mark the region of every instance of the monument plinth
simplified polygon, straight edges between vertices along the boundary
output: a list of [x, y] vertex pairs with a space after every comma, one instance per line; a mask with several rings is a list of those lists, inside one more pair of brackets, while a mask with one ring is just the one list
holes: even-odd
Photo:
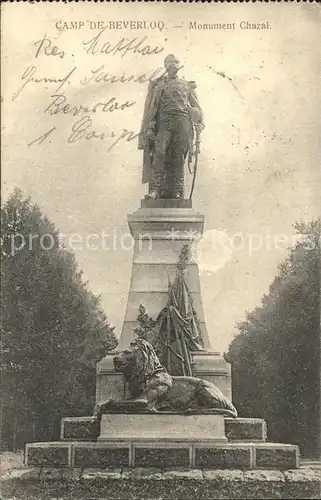
[[[151, 317], [155, 319], [168, 302], [169, 282], [174, 280], [177, 270], [177, 264], [183, 246], [187, 244], [191, 247], [190, 258], [186, 265], [185, 272], [188, 289], [199, 320], [200, 335], [204, 350], [191, 352], [191, 357], [194, 374], [216, 384], [226, 397], [231, 398], [231, 371], [230, 366], [223, 358], [221, 354], [212, 350], [208, 334], [203, 307], [199, 271], [197, 259], [197, 242], [202, 238], [204, 226], [204, 215], [193, 210], [191, 200], [180, 200], [161, 199], [157, 200], [141, 200], [142, 207], [132, 214], [128, 215], [128, 222], [131, 234], [134, 240], [133, 260], [127, 304], [121, 334], [117, 351], [125, 349], [134, 338], [134, 331], [139, 325], [137, 318], [140, 304], [143, 304]], [[110, 399], [122, 400], [124, 396], [124, 384], [121, 376], [113, 370], [113, 353], [103, 358], [97, 366], [96, 403]]]
[[[170, 200], [157, 200], [159, 205], [167, 205], [167, 207], [151, 208], [141, 208], [134, 213], [128, 216], [128, 222], [131, 233], [134, 239], [134, 249], [132, 271], [127, 304], [119, 345], [120, 349], [128, 345], [133, 338], [134, 329], [138, 326], [137, 317], [139, 305], [144, 304], [150, 316], [156, 317], [166, 305], [168, 298], [168, 287], [169, 277], [172, 281], [175, 276], [180, 253], [184, 244], [191, 244], [202, 238], [204, 223], [204, 216], [196, 212], [191, 208], [172, 208], [168, 206]], [[187, 281], [194, 306], [199, 318], [203, 343], [205, 348], [211, 348], [206, 327], [201, 294], [198, 264], [192, 255], [190, 261], [187, 265], [186, 270]], [[147, 200], [154, 203], [154, 200]], [[172, 200], [175, 205], [176, 200]]]
[[[132, 441], [136, 443], [141, 442], [153, 442], [155, 441], [184, 443], [205, 441], [228, 442], [225, 434], [224, 417], [219, 415], [204, 414], [192, 415], [180, 415], [169, 413], [160, 413], [158, 414], [106, 414], [102, 415], [101, 424], [101, 432], [98, 441], [112, 441], [125, 442]], [[142, 421], [144, 428], [143, 433], [142, 431]]]

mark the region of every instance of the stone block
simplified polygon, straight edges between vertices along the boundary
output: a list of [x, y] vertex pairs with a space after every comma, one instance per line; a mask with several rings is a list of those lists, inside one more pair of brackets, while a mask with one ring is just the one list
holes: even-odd
[[283, 444], [273, 443], [255, 443], [255, 468], [276, 469], [294, 469], [299, 467], [299, 448], [294, 445]]
[[170, 441], [182, 442], [188, 445], [194, 441], [213, 440], [217, 442], [226, 442], [224, 422], [224, 418], [222, 415], [204, 414], [197, 414], [183, 415], [172, 413], [164, 414], [158, 413], [156, 414], [106, 414], [102, 415], [101, 424], [101, 433], [98, 441], [112, 440], [141, 442]]
[[35, 468], [24, 468], [22, 469], [13, 469], [5, 471], [1, 471], [1, 482], [8, 481], [27, 482], [29, 483], [38, 482], [40, 474], [41, 469]]
[[246, 446], [236, 445], [217, 445], [194, 445], [194, 465], [198, 468], [209, 468], [228, 469], [232, 468], [237, 469], [249, 469], [253, 467], [253, 449], [250, 445]]
[[84, 441], [96, 440], [99, 434], [100, 430], [100, 423], [97, 418], [92, 416], [86, 417], [69, 417], [61, 419], [61, 439], [67, 440], [86, 440]]
[[120, 445], [117, 443], [105, 443], [102, 445], [99, 443], [75, 443], [73, 446], [73, 466], [78, 467], [93, 468], [128, 467], [130, 464], [130, 448], [128, 444]]
[[41, 470], [39, 477], [40, 481], [47, 481], [52, 482], [50, 481], [75, 482], [79, 482], [81, 474], [81, 469], [73, 469], [69, 468], [64, 469], [56, 468], [45, 468]]
[[219, 482], [217, 483], [226, 482], [239, 482], [243, 481], [243, 471], [241, 470], [236, 469], [226, 470], [214, 469], [212, 470], [203, 470], [203, 473], [204, 479], [210, 481], [214, 483]]
[[38, 467], [66, 467], [71, 466], [71, 444], [62, 442], [44, 442], [40, 443], [30, 443], [26, 444], [25, 459], [26, 464], [29, 468], [31, 466]]
[[242, 472], [244, 473], [243, 474], [244, 481], [252, 482], [250, 481], [259, 482], [284, 482], [285, 480], [284, 475], [281, 471], [275, 470], [250, 470]]
[[291, 482], [301, 482], [303, 483], [311, 481], [315, 481], [319, 483], [321, 489], [321, 469], [303, 468], [300, 467], [299, 469], [289, 470], [284, 471], [284, 476], [286, 481]]
[[[137, 467], [133, 469], [131, 469], [131, 473], [130, 477], [134, 480], [140, 480], [140, 479], [149, 481], [154, 480], [161, 480], [165, 477], [164, 476], [161, 469], [158, 467]], [[128, 479], [129, 477], [129, 472], [128, 470], [125, 472], [124, 468], [122, 472], [122, 477]]]
[[121, 469], [114, 468], [102, 469], [96, 468], [90, 469], [88, 468], [84, 469], [81, 475], [81, 481], [107, 481], [111, 479], [114, 480], [120, 480], [121, 478]]
[[134, 474], [134, 469], [132, 468], [122, 468], [122, 472], [121, 476], [122, 480], [131, 480], [133, 478]]
[[116, 400], [120, 400], [124, 399], [124, 382], [123, 375], [114, 371], [113, 360], [115, 353], [109, 353], [97, 364], [96, 369], [97, 374], [96, 383], [96, 404], [106, 401], [110, 399]]
[[168, 445], [167, 447], [138, 447], [134, 446], [134, 463], [135, 467], [157, 467], [161, 468], [182, 467], [189, 467], [190, 463], [190, 451], [189, 447], [178, 447]]
[[266, 423], [263, 419], [255, 418], [225, 418], [225, 435], [229, 441], [248, 441], [252, 442], [259, 441], [265, 441], [267, 434]]
[[[191, 234], [195, 239], [203, 234], [204, 224], [204, 215], [193, 211], [193, 209], [176, 207], [168, 208], [154, 207], [156, 208], [144, 207], [127, 216], [130, 232], [136, 241], [142, 240], [142, 235], [146, 234], [150, 235], [153, 239], [159, 239], [164, 240], [170, 243], [173, 241], [182, 240], [191, 241]], [[175, 230], [175, 238], [170, 238], [172, 229]]]
[[202, 481], [203, 479], [203, 474], [201, 470], [197, 469], [177, 469], [173, 470], [165, 471], [163, 474], [164, 479], [183, 480], [187, 480]]
[[295, 470], [290, 470], [284, 471], [284, 473], [286, 484], [287, 498], [296, 499], [305, 499], [309, 498], [314, 499], [321, 499], [321, 471], [314, 469], [300, 469]]

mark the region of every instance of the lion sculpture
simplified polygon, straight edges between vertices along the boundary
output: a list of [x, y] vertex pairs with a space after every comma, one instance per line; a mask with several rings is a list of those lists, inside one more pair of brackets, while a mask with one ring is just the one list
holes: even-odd
[[[113, 359], [115, 371], [123, 373], [124, 378], [127, 383], [131, 398], [122, 402], [124, 407], [128, 404], [133, 406], [137, 405], [149, 412], [156, 412], [169, 410], [183, 412], [191, 412], [199, 410], [209, 411], [227, 416], [237, 417], [237, 411], [233, 405], [212, 382], [191, 376], [171, 376], [160, 362], [152, 345], [145, 340], [140, 338], [130, 343], [129, 347], [121, 352]], [[96, 411], [97, 415], [102, 413], [111, 406], [107, 402], [100, 404]]]

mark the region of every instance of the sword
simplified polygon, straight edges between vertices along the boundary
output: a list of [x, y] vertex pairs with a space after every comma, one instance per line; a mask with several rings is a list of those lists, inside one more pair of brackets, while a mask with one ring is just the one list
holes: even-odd
[[196, 138], [195, 151], [195, 155], [194, 172], [192, 184], [189, 199], [192, 199], [192, 197], [195, 185], [196, 176], [198, 164], [198, 158], [200, 151], [200, 131], [197, 127], [196, 129]]

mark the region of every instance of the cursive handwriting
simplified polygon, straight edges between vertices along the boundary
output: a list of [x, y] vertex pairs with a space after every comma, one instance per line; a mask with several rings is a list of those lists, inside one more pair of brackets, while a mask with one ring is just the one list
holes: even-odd
[[[108, 68], [104, 63], [93, 68], [86, 66], [85, 72], [78, 76], [79, 68], [75, 65], [66, 70], [62, 69], [60, 73], [49, 76], [41, 70], [40, 61], [47, 57], [54, 57], [59, 60], [67, 57], [65, 51], [58, 47], [48, 35], [44, 34], [42, 38], [33, 43], [35, 64], [30, 63], [20, 76], [18, 86], [11, 96], [13, 102], [24, 92], [25, 88], [42, 91], [50, 89], [50, 97], [43, 108], [43, 112], [51, 116], [61, 115], [75, 117], [65, 133], [65, 123], [62, 129], [67, 143], [72, 144], [84, 141], [108, 140], [107, 152], [111, 151], [116, 145], [122, 142], [129, 142], [137, 138], [139, 134], [125, 128], [116, 131], [104, 125], [96, 126], [92, 118], [98, 113], [123, 113], [136, 104], [136, 100], [118, 100], [116, 93], [101, 100], [94, 99], [90, 104], [84, 103], [80, 104], [80, 96], [77, 100], [69, 97], [67, 87], [75, 78], [75, 74], [81, 86], [93, 84], [121, 84], [136, 83], [143, 84], [154, 81], [165, 73], [163, 68], [157, 68], [150, 72], [138, 74], [132, 73], [115, 75], [108, 72]], [[98, 54], [124, 57], [129, 54], [134, 57], [160, 54], [165, 49], [161, 46], [152, 45], [146, 37], [121, 38], [116, 42], [111, 42], [105, 39], [105, 28], [87, 40], [82, 40], [82, 48], [87, 54], [92, 55]], [[29, 143], [29, 147], [51, 143], [52, 137], [60, 138], [57, 133], [59, 126], [56, 121], [54, 125], [49, 123], [48, 128]]]
[[37, 71], [37, 66], [29, 66], [24, 72], [21, 77], [21, 80], [23, 80], [23, 84], [15, 91], [12, 97], [12, 101], [16, 101], [15, 100], [26, 86], [29, 82], [36, 83], [60, 83], [56, 90], [57, 93], [61, 89], [67, 82], [70, 83], [70, 78], [75, 71], [76, 71], [76, 67], [73, 67], [65, 76], [61, 78], [55, 77], [44, 77], [38, 78], [34, 76]]
[[123, 111], [128, 108], [134, 105], [136, 101], [127, 101], [123, 103], [118, 102], [115, 97], [110, 97], [107, 101], [103, 102], [99, 102], [95, 104], [90, 107], [79, 105], [78, 106], [68, 103], [67, 98], [64, 94], [54, 94], [50, 97], [52, 98], [52, 102], [45, 108], [44, 113], [49, 113], [50, 115], [67, 114], [71, 115], [76, 116], [82, 113], [95, 113], [98, 111], [106, 112]]
[[61, 58], [61, 59], [64, 58], [65, 54], [64, 50], [59, 50], [57, 46], [53, 45], [52, 41], [49, 38], [48, 39], [46, 33], [42, 39], [35, 42], [34, 43], [35, 46], [39, 45], [35, 54], [35, 58], [36, 58], [42, 53], [43, 53], [47, 56], [57, 56]]
[[[92, 126], [92, 119], [87, 115], [86, 115], [72, 125], [71, 131], [66, 141], [71, 144], [75, 143], [81, 140], [95, 140], [112, 139], [113, 141], [107, 150], [109, 152], [121, 141], [129, 142], [137, 138], [139, 134], [130, 130], [124, 129], [120, 132], [116, 132], [108, 129], [103, 132], [96, 132]], [[41, 144], [45, 142], [57, 128], [54, 125], [53, 127], [43, 134], [42, 134], [28, 144], [29, 147], [35, 144]]]
[[119, 76], [108, 73], [105, 69], [105, 65], [101, 65], [100, 67], [95, 69], [91, 69], [91, 75], [87, 77], [86, 76], [79, 82], [84, 86], [91, 82], [96, 83], [110, 83], [108, 84], [120, 83], [124, 84], [129, 83], [139, 83], [144, 84], [153, 81], [157, 78], [164, 75], [167, 71], [162, 68], [158, 68], [154, 70], [149, 76], [144, 73], [137, 75], [127, 75], [123, 74]]
[[107, 152], [110, 152], [117, 143], [122, 140], [127, 140], [125, 141], [129, 142], [139, 137], [139, 133], [136, 133], [136, 134], [132, 131], [125, 129], [123, 129], [123, 130], [107, 150]]
[[157, 46], [153, 47], [146, 43], [147, 38], [146, 36], [140, 39], [136, 37], [129, 40], [129, 41], [122, 37], [118, 42], [114, 43], [107, 41], [103, 41], [102, 36], [106, 30], [106, 27], [99, 32], [99, 33], [89, 40], [82, 42], [85, 51], [89, 54], [95, 55], [96, 53], [113, 55], [120, 54], [122, 58], [131, 50], [133, 54], [148, 55], [154, 55], [162, 52], [165, 48]]
[[34, 140], [29, 143], [28, 145], [29, 147], [34, 144], [37, 143], [42, 144], [50, 135], [56, 128], [54, 125], [51, 129], [50, 129], [45, 133], [41, 135]]
[[[86, 115], [75, 123], [72, 127], [72, 131], [68, 139], [68, 143], [74, 143], [82, 139], [88, 140], [95, 139], [105, 139], [108, 135], [106, 132], [102, 132], [98, 133], [92, 129], [92, 119], [87, 115]], [[132, 131], [126, 130], [128, 129], [124, 129], [118, 136], [114, 131], [110, 132], [109, 137], [116, 138], [112, 143], [108, 149], [108, 153], [120, 140], [125, 140], [128, 142], [138, 137], [139, 134], [136, 134]]]

